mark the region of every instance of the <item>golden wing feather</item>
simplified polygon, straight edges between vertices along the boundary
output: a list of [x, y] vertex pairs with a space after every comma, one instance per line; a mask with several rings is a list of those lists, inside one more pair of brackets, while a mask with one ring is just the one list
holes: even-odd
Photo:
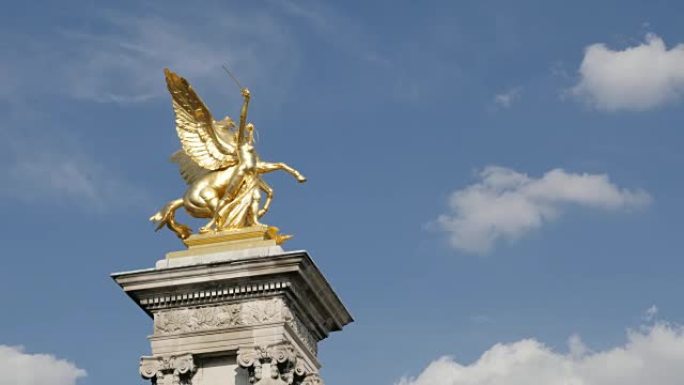
[[[184, 153], [199, 166], [208, 170], [216, 170], [228, 167], [237, 163], [237, 157], [232, 134], [227, 140], [217, 133], [214, 119], [208, 109], [186, 80], [172, 71], [164, 69], [168, 89], [172, 98], [177, 133]], [[181, 173], [184, 174], [182, 162], [177, 162], [181, 167]]]
[[211, 171], [201, 167], [188, 156], [185, 151], [181, 150], [177, 150], [170, 158], [172, 162], [176, 163], [179, 167], [181, 175], [184, 180], [188, 185], [192, 184], [200, 178]]

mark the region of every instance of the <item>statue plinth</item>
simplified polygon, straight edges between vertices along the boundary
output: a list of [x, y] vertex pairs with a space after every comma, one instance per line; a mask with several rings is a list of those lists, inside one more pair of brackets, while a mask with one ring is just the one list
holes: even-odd
[[352, 318], [314, 263], [306, 251], [285, 252], [275, 244], [234, 250], [235, 244], [228, 243], [189, 247], [182, 256], [175, 255], [158, 262], [156, 268], [112, 274], [113, 278], [123, 289], [154, 321], [153, 333], [150, 337], [152, 355], [141, 359], [140, 374], [158, 384], [228, 385], [233, 384], [323, 384], [318, 374], [317, 344], [331, 333], [342, 329]]
[[166, 258], [169, 259], [195, 256], [209, 254], [218, 252], [223, 254], [227, 251], [234, 251], [254, 249], [277, 246], [281, 244], [292, 236], [280, 234], [278, 228], [271, 226], [252, 226], [238, 229], [216, 232], [212, 231], [204, 234], [194, 234], [183, 240], [188, 249], [184, 250], [167, 253]]

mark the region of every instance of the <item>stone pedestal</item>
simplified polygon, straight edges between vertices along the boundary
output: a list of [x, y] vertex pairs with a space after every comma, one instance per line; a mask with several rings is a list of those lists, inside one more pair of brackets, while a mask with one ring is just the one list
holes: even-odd
[[157, 262], [156, 268], [112, 274], [113, 278], [123, 289], [155, 322], [151, 337], [151, 356], [141, 357], [140, 374], [154, 384], [233, 385], [262, 384], [321, 384], [316, 345], [333, 331], [341, 330], [352, 318], [314, 263], [306, 251], [285, 252], [277, 245], [268, 245], [237, 250], [233, 247], [216, 245], [169, 254], [167, 259]]

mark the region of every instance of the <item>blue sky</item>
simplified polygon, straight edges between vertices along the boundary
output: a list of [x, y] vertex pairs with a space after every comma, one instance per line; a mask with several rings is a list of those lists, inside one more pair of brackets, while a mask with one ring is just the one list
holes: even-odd
[[[282, 173], [267, 177], [277, 194], [266, 221], [296, 235], [287, 249], [308, 249], [357, 321], [320, 345], [326, 383], [345, 384], [352, 372], [357, 382], [372, 384], [499, 384], [494, 376], [479, 382], [473, 368], [491, 368], [480, 356], [507, 346], [514, 356], [531, 350], [554, 362], [592, 362], [597, 353], [623, 348], [648, 362], [640, 349], [660, 351], [653, 341], [670, 341], [683, 359], [681, 253], [683, 134], [684, 54], [683, 3], [672, 1], [603, 1], [323, 2], [290, 0], [282, 2], [206, 2], [200, 7], [181, 2], [12, 2], [0, 13], [0, 110], [4, 117], [0, 126], [2, 240], [0, 355], [46, 359], [65, 373], [60, 385], [142, 383], [137, 374], [138, 357], [149, 352], [150, 321], [108, 277], [110, 272], [148, 267], [180, 244], [170, 232], [155, 233], [147, 218], [165, 202], [182, 194], [184, 185], [169, 157], [179, 146], [161, 69], [169, 67], [188, 78], [217, 116], [238, 114], [240, 95], [219, 67], [226, 62], [253, 94], [250, 115], [259, 131], [260, 154], [268, 160], [289, 162], [310, 179], [301, 186]], [[577, 368], [578, 384], [606, 385]], [[676, 384], [644, 375], [640, 383]], [[537, 372], [522, 366], [520, 379]], [[684, 370], [673, 364], [668, 373]]]

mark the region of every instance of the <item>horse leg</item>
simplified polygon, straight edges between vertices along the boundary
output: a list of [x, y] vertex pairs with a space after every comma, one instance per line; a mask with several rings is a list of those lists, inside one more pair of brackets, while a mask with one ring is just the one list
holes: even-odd
[[182, 198], [180, 198], [169, 202], [160, 210], [151, 217], [150, 220], [157, 225], [155, 232], [165, 225], [176, 234], [179, 238], [184, 239], [188, 237], [192, 232], [189, 227], [175, 221], [175, 211], [179, 208], [183, 206], [184, 202]]
[[257, 170], [259, 174], [268, 173], [278, 170], [283, 170], [290, 174], [297, 179], [298, 182], [302, 183], [306, 181], [306, 177], [305, 177], [297, 170], [285, 163], [281, 162], [273, 163], [260, 161], [257, 165]]

